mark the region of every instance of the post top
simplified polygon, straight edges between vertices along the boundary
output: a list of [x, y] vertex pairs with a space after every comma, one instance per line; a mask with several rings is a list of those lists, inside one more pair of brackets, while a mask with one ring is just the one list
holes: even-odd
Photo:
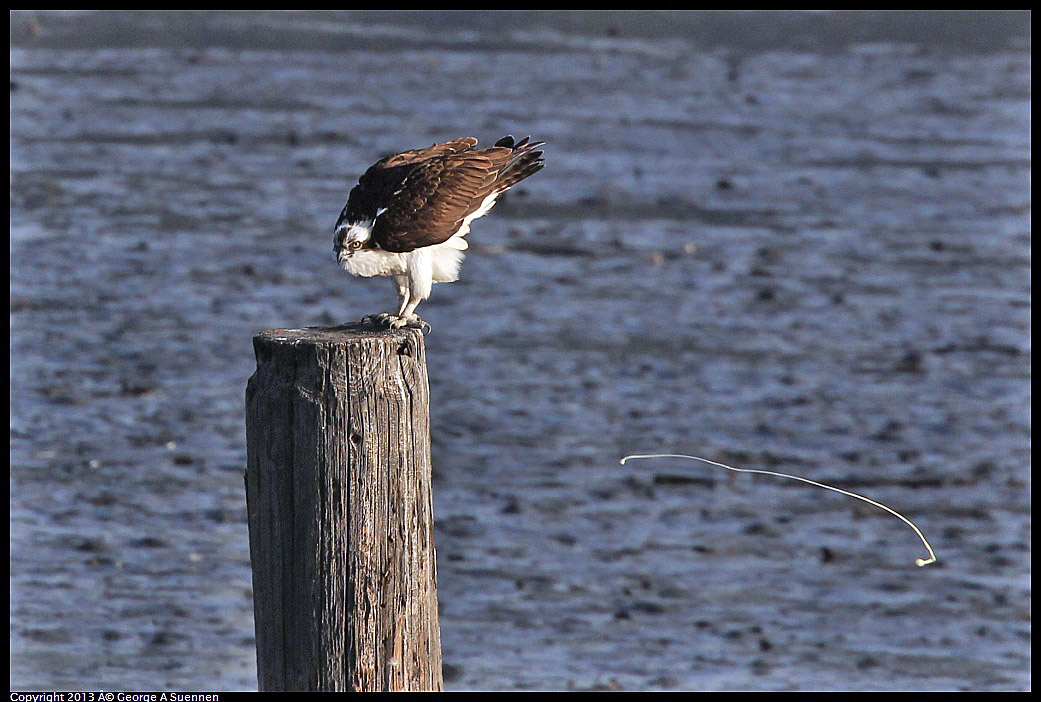
[[279, 328], [262, 331], [254, 336], [254, 341], [299, 343], [300, 342], [323, 343], [333, 343], [355, 341], [366, 339], [379, 339], [387, 341], [402, 340], [418, 336], [422, 339], [422, 332], [418, 329], [412, 328], [390, 329], [356, 322], [335, 326], [318, 326], [298, 328]]

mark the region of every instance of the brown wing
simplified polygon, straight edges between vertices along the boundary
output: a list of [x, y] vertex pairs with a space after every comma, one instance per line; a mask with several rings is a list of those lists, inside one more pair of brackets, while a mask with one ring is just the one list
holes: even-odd
[[467, 137], [386, 157], [369, 168], [352, 191], [336, 225], [346, 223], [372, 223], [372, 239], [383, 249], [394, 252], [404, 252], [445, 242], [459, 230], [465, 218], [478, 210], [489, 195], [503, 191], [542, 168], [541, 142], [529, 143], [528, 137], [517, 143], [508, 135], [490, 148], [475, 150], [476, 139]]
[[[477, 143], [477, 138], [467, 137], [433, 145], [424, 149], [411, 150], [385, 157], [374, 164], [361, 177], [357, 185], [351, 190], [348, 201], [337, 220], [336, 227], [344, 223], [372, 222], [380, 210], [396, 206], [398, 198], [408, 183], [416, 183], [418, 179], [409, 179], [410, 175], [423, 167], [427, 162], [469, 150]], [[415, 194], [422, 198], [422, 191]]]
[[466, 137], [438, 144], [422, 149], [418, 149], [406, 151], [385, 158], [377, 162], [373, 168], [379, 167], [390, 169], [411, 164], [415, 164], [428, 160], [458, 153], [472, 149], [479, 142], [475, 137]]
[[496, 182], [500, 172], [512, 161], [514, 150], [507, 147], [492, 147], [485, 149], [446, 153], [423, 162], [414, 168], [401, 180], [400, 185], [379, 207], [387, 209], [376, 219], [372, 237], [387, 251], [407, 251], [444, 242], [458, 231], [465, 217], [478, 209], [486, 197], [496, 190]]

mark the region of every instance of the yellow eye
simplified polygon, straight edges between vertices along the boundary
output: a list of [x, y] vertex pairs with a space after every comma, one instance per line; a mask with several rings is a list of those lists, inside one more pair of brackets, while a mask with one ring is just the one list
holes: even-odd
[[352, 249], [356, 249], [361, 247], [362, 243], [359, 241], [355, 240], [355, 241], [350, 242], [349, 247]]

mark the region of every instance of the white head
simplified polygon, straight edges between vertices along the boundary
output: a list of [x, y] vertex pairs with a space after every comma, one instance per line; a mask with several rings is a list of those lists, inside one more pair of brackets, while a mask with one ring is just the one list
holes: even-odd
[[371, 239], [373, 222], [361, 222], [349, 223], [345, 222], [338, 225], [334, 231], [334, 249], [337, 253], [339, 261], [342, 262], [367, 245]]

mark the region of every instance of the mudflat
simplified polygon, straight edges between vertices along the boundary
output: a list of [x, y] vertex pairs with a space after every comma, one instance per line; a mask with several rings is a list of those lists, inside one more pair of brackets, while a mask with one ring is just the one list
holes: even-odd
[[[513, 190], [473, 230], [459, 282], [437, 286], [426, 303], [439, 587], [446, 688], [460, 690], [1025, 690], [1030, 688], [1030, 16], [1019, 13], [92, 13], [13, 12], [11, 20], [11, 689], [256, 689], [255, 649], [244, 491], [244, 388], [254, 368], [250, 336], [266, 328], [336, 324], [393, 307], [392, 282], [353, 279], [336, 266], [331, 228], [359, 174], [383, 154], [471, 134], [487, 145], [506, 133], [546, 140], [546, 169]], [[916, 521], [938, 552], [938, 564], [917, 569], [923, 546], [903, 523], [868, 505], [804, 485], [674, 460], [617, 464], [623, 454], [685, 452], [744, 467], [793, 473], [883, 500]]]

